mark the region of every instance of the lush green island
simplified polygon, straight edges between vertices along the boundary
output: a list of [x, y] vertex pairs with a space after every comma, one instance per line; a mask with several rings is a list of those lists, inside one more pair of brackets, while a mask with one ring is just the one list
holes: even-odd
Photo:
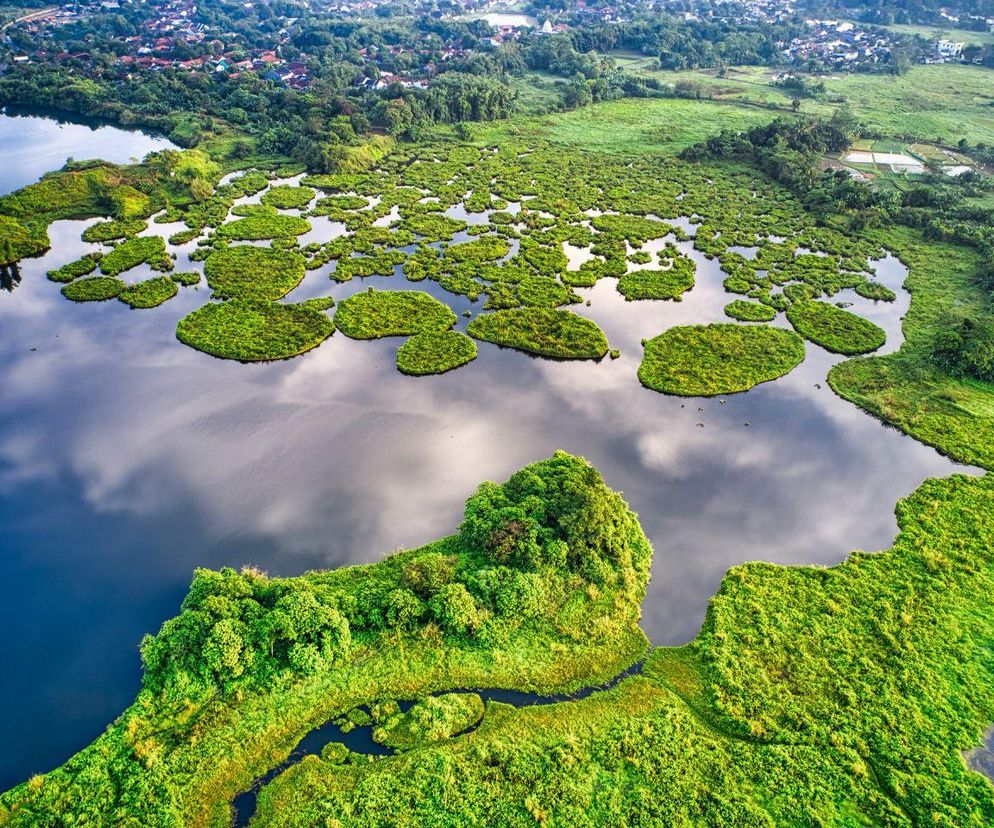
[[647, 387], [657, 391], [684, 396], [710, 396], [740, 392], [785, 375], [804, 360], [804, 346], [799, 336], [781, 329], [763, 326], [742, 326], [731, 324], [717, 324], [708, 326], [673, 327], [646, 343], [644, 356], [638, 372], [639, 380]]

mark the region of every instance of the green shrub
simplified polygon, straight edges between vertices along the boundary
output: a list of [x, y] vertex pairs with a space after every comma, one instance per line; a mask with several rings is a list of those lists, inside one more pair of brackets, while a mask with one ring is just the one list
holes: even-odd
[[880, 327], [865, 319], [838, 307], [819, 301], [793, 303], [787, 311], [787, 318], [795, 329], [804, 337], [832, 352], [850, 355], [868, 353], [881, 347], [886, 339], [886, 334]]
[[177, 338], [186, 345], [217, 357], [249, 362], [285, 359], [301, 354], [317, 346], [334, 332], [335, 326], [327, 314], [312, 306], [283, 304], [262, 300], [235, 299], [225, 302], [208, 304], [180, 320], [177, 327]]
[[462, 366], [475, 359], [477, 355], [477, 347], [474, 341], [461, 332], [448, 330], [423, 332], [412, 337], [399, 348], [397, 354], [397, 367], [403, 373], [418, 376], [432, 374], [441, 374]]
[[684, 396], [710, 396], [745, 391], [758, 384], [783, 376], [804, 360], [804, 346], [801, 338], [792, 332], [770, 327], [726, 324], [675, 327], [648, 341], [638, 372], [639, 379], [647, 388], [666, 393]]
[[515, 308], [482, 315], [472, 320], [467, 327], [467, 333], [474, 338], [544, 356], [568, 359], [598, 359], [606, 355], [608, 348], [606, 336], [596, 324], [590, 320], [567, 311], [544, 308]]
[[204, 273], [208, 283], [217, 298], [269, 299], [274, 300], [282, 297], [299, 284], [305, 274], [306, 259], [298, 252], [277, 250], [249, 245], [237, 245], [218, 250], [210, 254], [204, 263]]

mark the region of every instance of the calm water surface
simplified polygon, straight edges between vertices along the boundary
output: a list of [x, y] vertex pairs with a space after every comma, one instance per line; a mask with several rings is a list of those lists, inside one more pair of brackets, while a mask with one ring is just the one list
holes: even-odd
[[[724, 571], [743, 561], [834, 564], [854, 548], [885, 549], [895, 535], [894, 504], [927, 477], [965, 470], [839, 400], [824, 380], [835, 358], [811, 344], [804, 364], [782, 380], [725, 399], [679, 400], [643, 389], [635, 377], [643, 339], [682, 322], [723, 321], [724, 294], [717, 266], [696, 253], [697, 285], [681, 302], [624, 302], [608, 279], [582, 294], [592, 302], [575, 310], [596, 320], [623, 355], [616, 361], [570, 363], [542, 360], [482, 343], [477, 361], [443, 377], [405, 378], [393, 366], [398, 340], [358, 343], [338, 334], [302, 358], [264, 366], [211, 359], [175, 341], [176, 320], [209, 299], [206, 288], [181, 290], [179, 297], [152, 311], [133, 311], [118, 301], [73, 305], [43, 274], [91, 249], [78, 239], [87, 222], [60, 222], [52, 227], [53, 251], [23, 264], [21, 286], [0, 296], [0, 650], [0, 789], [54, 766], [90, 741], [131, 701], [139, 685], [138, 641], [177, 612], [194, 567], [254, 564], [280, 575], [369, 561], [454, 531], [464, 502], [482, 479], [501, 479], [560, 448], [588, 457], [636, 509], [657, 550], [643, 624], [655, 643], [680, 643], [693, 637]], [[36, 157], [41, 171], [90, 152], [68, 146], [58, 126], [15, 124], [32, 144], [15, 143], [26, 170]], [[340, 298], [368, 286], [410, 288], [397, 277], [333, 285], [324, 268], [310, 273], [291, 298], [332, 294]], [[907, 294], [890, 306], [841, 295], [888, 330], [888, 348], [898, 347]], [[881, 281], [897, 289], [905, 277], [901, 264], [889, 259], [878, 264]], [[439, 291], [458, 313], [481, 306]], [[14, 142], [11, 120], [0, 118], [0, 143]], [[104, 149], [135, 136], [111, 129]], [[318, 218], [315, 233], [329, 236], [337, 230]], [[153, 225], [152, 231], [168, 236], [176, 227]]]
[[98, 158], [119, 163], [127, 163], [132, 159], [140, 159], [149, 152], [176, 147], [167, 139], [148, 135], [142, 132], [125, 130], [102, 124], [83, 124], [30, 115], [8, 114], [0, 108], [0, 195], [34, 182], [44, 174], [62, 167], [70, 156], [77, 161]]

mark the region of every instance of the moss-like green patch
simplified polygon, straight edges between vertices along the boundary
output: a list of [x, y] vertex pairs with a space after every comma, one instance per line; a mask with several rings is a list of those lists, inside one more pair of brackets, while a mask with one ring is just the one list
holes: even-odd
[[97, 223], [85, 229], [81, 235], [82, 240], [88, 242], [106, 242], [134, 236], [148, 228], [148, 222], [143, 219], [134, 220], [111, 220]]
[[204, 272], [209, 286], [219, 298], [267, 299], [274, 300], [282, 297], [299, 284], [306, 272], [306, 260], [300, 253], [248, 245], [230, 246], [211, 253], [205, 261]]
[[619, 280], [617, 289], [628, 300], [656, 300], [679, 299], [682, 294], [694, 286], [695, 280], [693, 268], [673, 267], [665, 270], [643, 269], [624, 274]]
[[486, 236], [475, 240], [454, 245], [446, 249], [444, 254], [445, 258], [453, 262], [473, 262], [494, 261], [502, 258], [510, 252], [510, 246], [506, 240], [497, 236]]
[[200, 273], [196, 271], [183, 271], [181, 272], [174, 272], [169, 275], [171, 279], [181, 285], [186, 286], [193, 286], [199, 284], [201, 277]]
[[644, 356], [638, 371], [639, 380], [648, 388], [665, 393], [684, 396], [710, 396], [745, 391], [756, 385], [785, 375], [804, 360], [804, 343], [798, 335], [778, 328], [729, 324], [672, 327], [646, 343]]
[[148, 263], [156, 269], [165, 270], [171, 269], [171, 263], [165, 251], [165, 244], [162, 238], [157, 236], [130, 238], [120, 244], [102, 258], [100, 262], [101, 273], [107, 276], [116, 276], [141, 264]]
[[341, 302], [335, 316], [336, 325], [343, 334], [355, 339], [372, 339], [393, 336], [409, 336], [426, 331], [443, 331], [452, 327], [457, 320], [455, 313], [447, 306], [426, 293], [419, 291], [377, 291], [373, 289], [354, 295]]
[[278, 214], [279, 215], [254, 215], [236, 220], [220, 226], [217, 231], [219, 236], [226, 239], [251, 241], [293, 237], [301, 235], [311, 230], [311, 224], [303, 217]]
[[596, 324], [590, 320], [567, 311], [554, 309], [530, 307], [502, 310], [476, 317], [467, 327], [467, 332], [474, 338], [544, 356], [568, 359], [598, 359], [607, 354], [608, 344], [606, 336]]
[[147, 309], [156, 307], [177, 295], [178, 289], [178, 283], [166, 276], [161, 276], [145, 280], [127, 287], [117, 295], [120, 300], [135, 309]]
[[64, 285], [61, 290], [62, 294], [67, 298], [75, 302], [98, 301], [104, 301], [117, 297], [125, 287], [125, 283], [115, 278], [98, 276], [80, 279]]
[[876, 350], [884, 344], [887, 336], [882, 329], [871, 322], [848, 311], [823, 302], [807, 301], [793, 304], [787, 311], [787, 317], [792, 325], [802, 336], [832, 352], [849, 355], [862, 354]]
[[308, 187], [284, 185], [273, 186], [261, 196], [261, 203], [279, 209], [303, 209], [314, 199], [315, 191]]
[[735, 300], [725, 306], [724, 311], [727, 316], [740, 321], [755, 322], [770, 322], [776, 317], [776, 310], [770, 306], [756, 302], [744, 300]]
[[866, 281], [856, 286], [855, 290], [858, 295], [873, 300], [891, 302], [896, 299], [896, 294], [889, 288], [878, 282]]
[[47, 272], [48, 279], [55, 282], [69, 282], [79, 277], [88, 275], [93, 272], [97, 268], [99, 261], [99, 255], [86, 254], [82, 257], [59, 268]]
[[418, 376], [432, 374], [441, 374], [462, 366], [477, 358], [477, 346], [473, 340], [461, 332], [448, 330], [446, 331], [429, 331], [414, 335], [399, 348], [397, 354], [397, 367], [403, 373]]
[[250, 362], [286, 359], [303, 353], [317, 346], [335, 331], [335, 326], [330, 317], [316, 306], [305, 304], [283, 304], [262, 300], [237, 299], [225, 302], [208, 304], [180, 320], [177, 327], [177, 338], [185, 344], [216, 357]]

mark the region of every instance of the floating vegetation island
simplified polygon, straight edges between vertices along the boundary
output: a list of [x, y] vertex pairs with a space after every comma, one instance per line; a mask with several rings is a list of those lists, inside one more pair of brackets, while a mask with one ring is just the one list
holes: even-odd
[[331, 318], [322, 310], [331, 303], [314, 302], [294, 304], [284, 304], [263, 300], [236, 299], [225, 302], [207, 304], [180, 320], [177, 329], [177, 337], [185, 344], [214, 356], [248, 362], [286, 359], [303, 353], [317, 346], [334, 332], [335, 326]]
[[477, 358], [477, 347], [474, 341], [460, 331], [423, 331], [413, 336], [397, 350], [397, 367], [403, 373], [415, 376], [444, 373], [462, 366]]
[[646, 343], [644, 356], [638, 371], [639, 380], [648, 388], [666, 393], [684, 396], [710, 396], [740, 392], [787, 374], [804, 360], [804, 343], [797, 334], [780, 328], [726, 324], [673, 327]]
[[204, 264], [204, 273], [208, 283], [217, 298], [229, 299], [233, 298], [274, 300], [281, 298], [300, 283], [306, 272], [306, 258], [297, 252], [246, 245], [238, 245], [217, 250], [209, 255]]
[[[210, 198], [175, 191], [176, 170], [147, 161], [140, 172], [153, 182], [171, 176], [158, 197], [115, 199], [129, 209], [86, 228], [83, 239], [99, 247], [48, 273], [51, 280], [70, 284], [98, 272], [113, 277], [142, 265], [168, 272], [177, 266], [161, 238], [149, 232], [149, 222], [181, 222], [188, 228], [170, 236], [170, 244], [196, 244], [188, 259], [201, 263], [214, 299], [275, 301], [292, 293], [310, 271], [334, 284], [376, 276], [434, 283], [457, 300], [483, 303], [465, 331], [475, 339], [551, 358], [598, 359], [609, 353], [608, 340], [596, 323], [563, 309], [586, 299], [580, 291], [608, 278], [629, 301], [678, 301], [696, 285], [694, 251], [720, 264], [727, 293], [744, 297], [728, 303], [725, 313], [742, 322], [770, 322], [784, 310], [800, 334], [824, 347], [848, 354], [865, 353], [882, 345], [881, 332], [871, 323], [819, 300], [847, 288], [868, 299], [892, 300], [893, 292], [874, 280], [873, 262], [887, 253], [879, 241], [817, 225], [791, 194], [775, 185], [759, 187], [748, 171], [691, 163], [675, 165], [650, 157], [630, 161], [575, 153], [566, 169], [555, 147], [512, 142], [495, 147], [442, 144], [399, 145], [369, 170], [303, 177], [301, 184], [278, 179], [278, 171], [252, 170], [219, 183], [218, 170], [195, 152], [181, 154], [169, 164], [193, 164], [201, 180], [215, 178]], [[439, 336], [457, 323], [452, 309], [423, 290], [362, 292], [340, 302], [335, 323], [346, 336], [361, 339], [434, 333], [405, 343], [398, 354], [398, 369], [413, 375], [444, 372], [466, 364], [477, 352], [462, 334]], [[239, 359], [286, 359], [322, 340], [323, 324], [302, 335], [263, 337], [274, 349], [248, 348], [244, 337], [245, 305], [187, 316], [178, 339], [213, 355]], [[2, 220], [20, 222], [27, 205], [55, 196], [48, 179], [0, 200]], [[176, 293], [165, 281], [152, 279], [126, 290], [122, 298], [137, 307], [152, 307]], [[75, 215], [92, 209], [73, 187], [113, 187], [93, 172], [66, 176]], [[67, 289], [66, 296], [82, 301], [117, 296], [113, 282], [89, 282]], [[742, 365], [743, 381], [723, 378], [737, 389], [781, 369], [779, 350], [767, 371]], [[282, 330], [289, 318], [280, 310], [258, 304], [270, 331]], [[327, 240], [297, 242], [327, 220], [340, 226]], [[729, 386], [689, 381], [680, 393], [722, 393]], [[660, 389], [674, 384], [659, 379], [657, 367], [643, 369], [644, 382]], [[196, 271], [176, 275], [173, 285], [196, 285]], [[569, 249], [584, 254], [579, 264], [570, 267]], [[692, 233], [679, 220], [691, 215]], [[228, 330], [237, 340], [222, 344]]]
[[787, 311], [787, 319], [801, 335], [832, 352], [848, 355], [864, 354], [877, 350], [885, 343], [886, 335], [883, 330], [871, 322], [855, 314], [824, 302], [808, 301], [793, 304]]

